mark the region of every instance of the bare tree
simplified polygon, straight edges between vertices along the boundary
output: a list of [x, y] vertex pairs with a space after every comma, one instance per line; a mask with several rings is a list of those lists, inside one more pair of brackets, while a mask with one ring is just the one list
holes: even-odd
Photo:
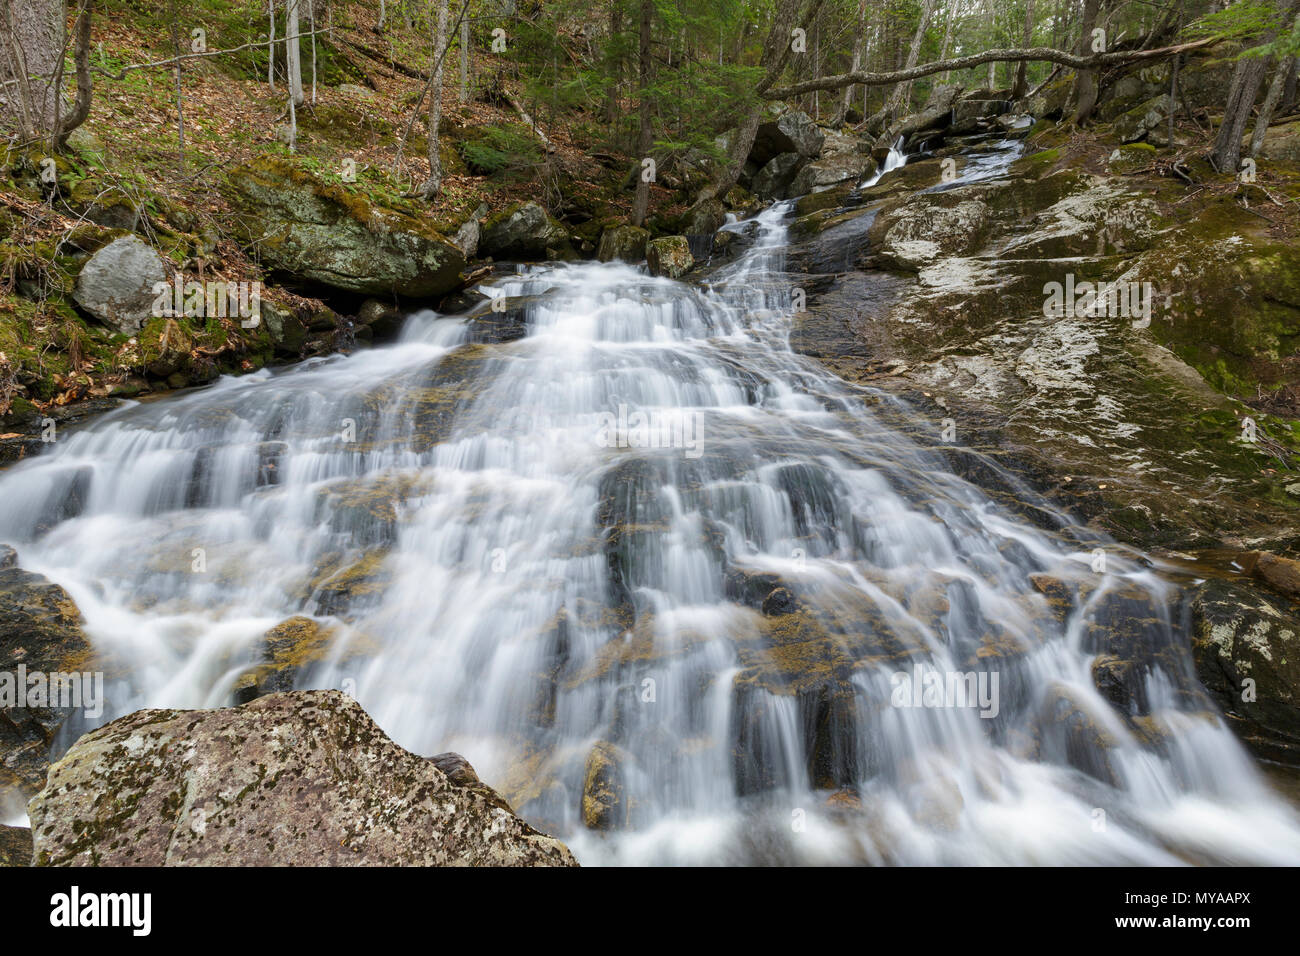
[[427, 201], [434, 199], [440, 193], [443, 174], [439, 149], [439, 128], [442, 104], [443, 70], [444, 57], [448, 44], [447, 26], [448, 14], [448, 0], [435, 0], [436, 9], [433, 57], [434, 61], [428, 94], [427, 153], [430, 170], [428, 178], [420, 189], [421, 196]]
[[[1018, 99], [1024, 96], [1027, 90], [1027, 61], [1021, 60], [1016, 67], [1012, 86], [1011, 99]], [[1034, 0], [1026, 0], [1026, 11], [1023, 36], [1024, 46], [1028, 47], [1032, 44], [1035, 21], [1035, 5]]]
[[[654, 8], [654, 0], [642, 0], [640, 14], [638, 54], [638, 134], [637, 151], [640, 162], [649, 156], [653, 142], [652, 109], [649, 94], [649, 88], [652, 71], [652, 32]], [[632, 224], [638, 227], [642, 225], [648, 211], [650, 183], [643, 169], [637, 178], [632, 217]]]
[[302, 82], [299, 13], [300, 0], [285, 0], [286, 6], [286, 71], [290, 97], [295, 107], [303, 104], [304, 98]]

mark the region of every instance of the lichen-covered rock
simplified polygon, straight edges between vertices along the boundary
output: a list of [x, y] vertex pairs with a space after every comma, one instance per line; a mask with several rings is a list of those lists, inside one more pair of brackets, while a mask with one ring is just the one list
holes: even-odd
[[479, 243], [479, 254], [499, 258], [514, 258], [528, 260], [560, 257], [569, 244], [568, 230], [548, 214], [544, 208], [534, 201], [518, 204], [491, 217], [484, 223]]
[[652, 275], [678, 278], [690, 270], [694, 264], [688, 241], [684, 236], [671, 236], [650, 241], [647, 245], [647, 263]]
[[375, 204], [337, 185], [329, 184], [280, 158], [264, 157], [230, 172], [224, 190], [239, 214], [234, 227], [238, 239], [269, 268], [300, 280], [367, 295], [395, 295], [422, 298], [444, 294], [457, 286], [466, 261], [463, 252], [444, 237], [426, 220]]
[[1264, 756], [1300, 764], [1300, 621], [1286, 605], [1240, 583], [1211, 579], [1197, 588], [1192, 605], [1194, 630], [1193, 645], [1197, 675], [1229, 717], [1239, 722], [1244, 739]]
[[628, 224], [619, 224], [605, 229], [600, 240], [597, 256], [600, 261], [607, 262], [616, 260], [633, 263], [639, 262], [645, 258], [646, 244], [649, 240], [650, 234], [647, 230]]
[[113, 240], [95, 252], [83, 266], [77, 278], [74, 296], [76, 303], [107, 326], [124, 333], [135, 332], [152, 314], [153, 305], [157, 297], [153, 290], [155, 284], [168, 282], [168, 276], [162, 260], [150, 246], [134, 235], [126, 235]]
[[978, 248], [985, 235], [991, 210], [980, 198], [958, 190], [948, 192], [920, 194], [903, 203], [881, 213], [872, 225], [868, 236], [881, 259], [905, 269], [916, 269], [942, 255], [957, 255], [968, 254]]
[[[82, 672], [91, 656], [91, 647], [82, 629], [80, 612], [65, 590], [40, 575], [25, 571], [11, 561], [0, 570], [0, 670], [16, 681], [20, 664], [26, 675]], [[35, 793], [45, 782], [50, 750], [59, 729], [72, 714], [72, 709], [49, 705], [22, 707], [0, 706], [0, 803]], [[75, 481], [69, 487], [69, 496], [78, 494]]]
[[268, 695], [242, 707], [207, 711], [146, 710], [124, 717], [85, 736], [51, 770], [48, 786], [28, 804], [37, 865], [399, 865], [454, 866], [577, 865], [567, 847], [518, 819], [501, 799], [442, 755], [427, 760], [392, 743], [354, 700], [335, 690]]

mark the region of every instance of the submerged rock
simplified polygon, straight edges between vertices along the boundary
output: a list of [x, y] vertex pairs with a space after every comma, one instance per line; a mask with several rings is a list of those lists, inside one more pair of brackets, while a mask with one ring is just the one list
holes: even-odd
[[36, 863], [43, 865], [395, 865], [458, 866], [577, 865], [567, 847], [518, 819], [503, 801], [446, 754], [430, 760], [410, 753], [390, 741], [353, 699], [335, 690], [273, 694], [241, 707], [206, 711], [147, 710], [119, 719], [83, 737], [52, 769], [48, 786], [29, 803]]

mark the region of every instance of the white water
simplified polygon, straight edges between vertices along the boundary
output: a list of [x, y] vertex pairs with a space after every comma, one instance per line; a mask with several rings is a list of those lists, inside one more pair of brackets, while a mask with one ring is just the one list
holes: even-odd
[[906, 162], [906, 157], [903, 151], [904, 138], [900, 136], [897, 142], [892, 146], [883, 163], [867, 180], [860, 184], [860, 188], [866, 188], [876, 185], [883, 176], [892, 170], [902, 167]]
[[[509, 295], [533, 294], [526, 337], [506, 345], [468, 346], [466, 323], [424, 312], [410, 319], [401, 344], [233, 380], [194, 393], [119, 410], [59, 442], [52, 453], [0, 473], [0, 540], [16, 544], [23, 564], [65, 585], [83, 611], [96, 647], [128, 664], [130, 682], [112, 687], [109, 718], [145, 706], [225, 706], [263, 631], [292, 614], [316, 614], [341, 628], [335, 661], [307, 675], [301, 686], [348, 688], [396, 741], [419, 753], [459, 750], [529, 818], [564, 837], [584, 863], [1300, 863], [1300, 827], [1196, 688], [1176, 624], [1162, 610], [1144, 636], [1166, 664], [1145, 660], [1140, 721], [1128, 722], [1093, 688], [1088, 626], [1117, 594], [1140, 594], [1163, 608], [1174, 590], [1112, 546], [1105, 575], [1091, 571], [1093, 540], [1034, 528], [949, 470], [934, 423], [885, 395], [851, 388], [788, 349], [790, 283], [783, 275], [784, 205], [761, 214], [754, 248], [701, 289], [609, 263], [541, 267], [497, 284]], [[974, 708], [892, 707], [891, 674], [918, 666], [999, 675], [999, 716], [984, 720]], [[612, 835], [583, 827], [581, 797], [588, 754], [600, 740], [619, 747], [630, 821]], [[700, 449], [608, 447], [601, 425], [622, 406], [700, 418]], [[1059, 624], [1028, 577], [1049, 568], [1096, 589]], [[368, 557], [384, 583], [331, 605], [330, 572]], [[779, 582], [800, 602], [802, 615], [765, 615], [755, 605]], [[375, 516], [355, 504], [364, 488], [395, 511]], [[774, 577], [746, 601], [735, 583], [762, 573]], [[835, 808], [831, 790], [855, 791], [860, 810]]]

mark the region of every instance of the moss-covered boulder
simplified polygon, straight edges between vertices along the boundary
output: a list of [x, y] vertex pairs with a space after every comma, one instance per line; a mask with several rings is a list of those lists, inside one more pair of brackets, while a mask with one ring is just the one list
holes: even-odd
[[1141, 103], [1116, 117], [1111, 125], [1123, 144], [1141, 140], [1152, 130], [1167, 122], [1172, 100], [1166, 93]]
[[639, 262], [645, 258], [646, 246], [651, 234], [646, 230], [629, 224], [618, 224], [605, 229], [601, 237], [597, 256], [600, 261], [605, 262], [617, 260], [633, 263]]
[[535, 202], [524, 202], [511, 207], [488, 218], [483, 225], [479, 245], [479, 254], [500, 259], [534, 260], [564, 257], [569, 248], [569, 234], [566, 228], [550, 216], [542, 206]]
[[434, 761], [408, 752], [390, 740], [353, 698], [336, 691], [309, 691], [267, 696], [240, 707], [214, 710], [143, 710], [113, 722], [81, 738], [51, 770], [48, 784], [30, 803], [35, 862], [40, 865], [519, 866], [576, 866], [568, 848], [518, 819], [500, 798], [453, 767], [450, 775]]
[[275, 271], [299, 283], [315, 284], [362, 294], [425, 298], [444, 294], [457, 286], [465, 263], [463, 252], [438, 232], [427, 220], [379, 205], [339, 184], [329, 184], [282, 158], [264, 157], [230, 171], [223, 189], [237, 212], [235, 233], [248, 252]]
[[652, 275], [678, 278], [690, 270], [694, 264], [694, 259], [691, 253], [689, 243], [685, 236], [672, 236], [650, 241], [647, 245], [646, 259]]

